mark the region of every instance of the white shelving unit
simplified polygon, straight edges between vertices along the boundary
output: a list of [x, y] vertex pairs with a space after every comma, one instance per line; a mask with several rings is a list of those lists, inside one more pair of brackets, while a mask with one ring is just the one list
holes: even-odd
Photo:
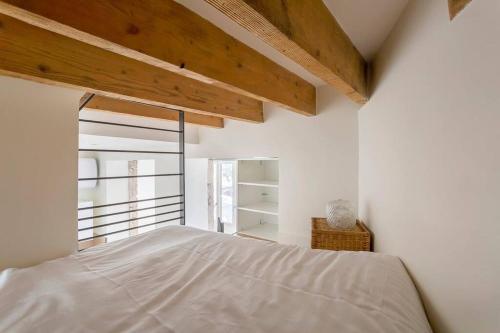
[[277, 242], [277, 237], [279, 230], [278, 224], [267, 223], [267, 224], [258, 225], [254, 227], [249, 228], [242, 231], [238, 232], [239, 235], [244, 236], [261, 239], [269, 240]]
[[268, 180], [261, 180], [259, 181], [241, 181], [238, 183], [239, 185], [254, 186], [269, 187], [278, 188], [279, 186], [279, 185], [278, 181]]
[[274, 215], [278, 216], [278, 204], [274, 202], [258, 202], [253, 204], [243, 205], [239, 206], [238, 209], [253, 212], [260, 213]]
[[279, 212], [279, 163], [278, 159], [271, 159], [246, 159], [237, 161], [237, 203], [236, 226], [236, 233], [239, 235], [274, 241], [277, 241], [279, 229], [278, 210]]

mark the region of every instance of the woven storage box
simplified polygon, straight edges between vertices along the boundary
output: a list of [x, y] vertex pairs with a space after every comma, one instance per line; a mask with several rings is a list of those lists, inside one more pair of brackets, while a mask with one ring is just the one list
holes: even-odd
[[354, 229], [348, 230], [332, 229], [327, 223], [325, 218], [312, 218], [312, 224], [311, 247], [313, 249], [318, 249], [354, 251], [370, 251], [370, 243], [371, 239], [370, 232], [364, 224], [358, 220]]

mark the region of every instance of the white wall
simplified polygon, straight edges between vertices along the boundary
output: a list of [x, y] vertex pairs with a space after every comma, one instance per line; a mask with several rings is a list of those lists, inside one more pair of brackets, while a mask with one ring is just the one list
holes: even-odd
[[[80, 122], [79, 127], [79, 133], [84, 135], [103, 136], [115, 139], [119, 141], [125, 138], [154, 141], [158, 144], [160, 142], [178, 142], [179, 138], [179, 133], [152, 130], [91, 123]], [[108, 112], [97, 111], [90, 109], [83, 109], [80, 113], [80, 118], [83, 119], [133, 125], [174, 130], [178, 130], [179, 126], [177, 121], [173, 121], [158, 119]], [[185, 143], [190, 144], [198, 144], [198, 126], [187, 123], [185, 125]]]
[[359, 112], [359, 211], [375, 233], [375, 250], [396, 255], [402, 258], [420, 288], [436, 332], [498, 332], [500, 325], [500, 119], [500, 2], [496, 0], [474, 0], [453, 22], [449, 21], [446, 0], [427, 1], [413, 0], [377, 59], [375, 79], [375, 90], [370, 100]]
[[208, 192], [208, 166], [209, 162], [208, 159], [199, 158], [201, 159], [186, 159], [185, 164], [185, 171], [186, 175], [185, 180], [185, 194], [186, 198], [185, 202], [186, 218], [185, 224], [189, 226], [201, 229], [208, 230], [209, 226]]
[[33, 83], [26, 81], [0, 76], [0, 150], [1, 154], [0, 173], [0, 269], [8, 267], [21, 267], [35, 264], [41, 261], [67, 255], [76, 249], [77, 191], [78, 107], [82, 92]]
[[281, 241], [310, 246], [310, 221], [312, 216], [324, 216], [326, 203], [330, 200], [341, 198], [350, 199], [356, 206], [357, 198], [357, 167], [358, 156], [357, 111], [359, 107], [329, 87], [319, 88], [317, 98], [319, 115], [315, 117], [306, 117], [272, 105], [265, 104], [265, 114], [266, 122], [262, 124], [252, 124], [235, 121], [226, 121], [226, 127], [222, 130], [203, 128], [199, 129], [200, 146], [187, 148], [188, 157], [229, 158], [268, 157], [279, 157], [280, 178], [280, 204], [279, 213]]

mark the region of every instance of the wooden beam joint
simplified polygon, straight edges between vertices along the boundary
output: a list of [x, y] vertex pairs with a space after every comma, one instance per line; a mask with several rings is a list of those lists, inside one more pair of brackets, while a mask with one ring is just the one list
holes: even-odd
[[[179, 121], [179, 114], [177, 110], [134, 102], [95, 95], [85, 106], [85, 108], [97, 111], [108, 112], [163, 120], [172, 121]], [[224, 122], [223, 118], [193, 113], [189, 112], [185, 112], [185, 122], [187, 123], [215, 128], [224, 128]], [[89, 94], [85, 94], [81, 100], [82, 102], [86, 101]]]

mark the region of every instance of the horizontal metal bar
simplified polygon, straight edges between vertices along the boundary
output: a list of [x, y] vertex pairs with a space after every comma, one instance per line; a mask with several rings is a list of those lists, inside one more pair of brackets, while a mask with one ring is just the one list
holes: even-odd
[[171, 211], [144, 216], [130, 219], [107, 223], [105, 224], [96, 225], [79, 229], [77, 230], [79, 231], [83, 231], [93, 229], [119, 224], [138, 220], [153, 217], [159, 216], [176, 213], [178, 212], [182, 212], [182, 210], [173, 210], [175, 211]]
[[158, 197], [154, 198], [137, 200], [107, 204], [86, 207], [84, 207], [78, 208], [78, 211], [88, 210], [91, 209], [95, 209], [125, 204], [142, 202], [156, 200], [166, 199], [170, 198], [183, 197], [183, 195], [178, 194], [180, 195], [174, 195]]
[[88, 178], [79, 178], [78, 181], [82, 181], [99, 180], [120, 179], [136, 178], [151, 177], [155, 177], [174, 176], [181, 176], [184, 174], [180, 173], [175, 173], [177, 174], [161, 174], [145, 175], [125, 176], [104, 177]]
[[178, 218], [174, 218], [166, 220], [160, 221], [153, 223], [143, 225], [126, 229], [121, 230], [103, 234], [85, 238], [77, 240], [80, 241], [85, 241], [110, 235], [119, 233], [123, 232], [137, 229], [149, 226], [155, 225], [172, 221], [181, 219], [181, 217], [176, 217]]
[[131, 150], [127, 150], [107, 149], [79, 149], [79, 152], [102, 152], [123, 153], [134, 153], [155, 154], [165, 154], [178, 155], [182, 155], [183, 153], [182, 152], [164, 151], [149, 151]]
[[109, 122], [91, 120], [83, 119], [79, 119], [80, 122], [94, 123], [98, 124], [109, 125], [127, 127], [142, 129], [146, 129], [153, 130], [169, 132], [180, 133], [180, 131], [178, 130], [174, 130], [161, 128], [151, 127], [132, 125], [119, 123]]
[[159, 208], [171, 206], [178, 205], [182, 204], [182, 202], [178, 202], [174, 203], [166, 204], [155, 206], [153, 206], [145, 208], [141, 208], [125, 211], [116, 212], [88, 217], [83, 218], [79, 218], [78, 221], [82, 221], [87, 220], [94, 219], [111, 216], [118, 215], [135, 212], [146, 210]]

